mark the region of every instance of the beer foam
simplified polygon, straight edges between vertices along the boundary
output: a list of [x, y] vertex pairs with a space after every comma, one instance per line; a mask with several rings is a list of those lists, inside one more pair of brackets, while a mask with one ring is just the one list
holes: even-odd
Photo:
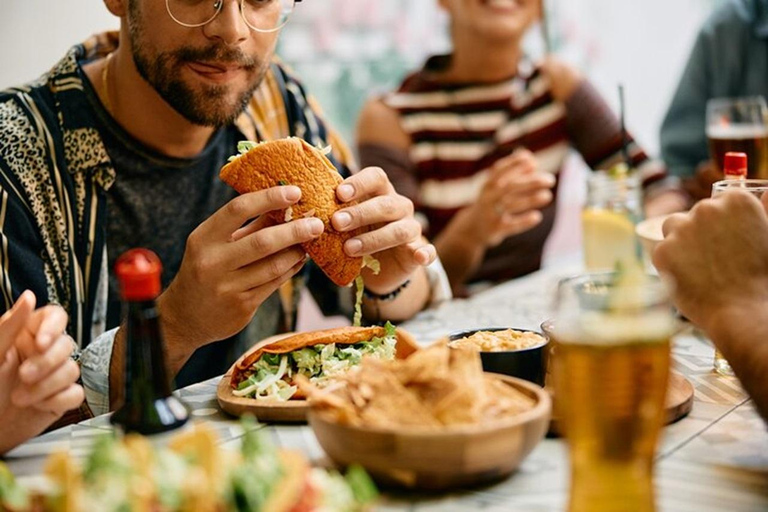
[[756, 124], [740, 124], [736, 124], [708, 126], [706, 130], [707, 137], [717, 139], [731, 139], [735, 140], [764, 138], [768, 137], [768, 126]]
[[677, 322], [669, 310], [655, 310], [640, 313], [606, 312], [583, 312], [577, 316], [558, 320], [553, 330], [557, 341], [561, 343], [568, 343], [584, 345], [615, 346], [619, 345], [643, 343], [657, 343], [665, 341], [672, 337], [678, 328]]

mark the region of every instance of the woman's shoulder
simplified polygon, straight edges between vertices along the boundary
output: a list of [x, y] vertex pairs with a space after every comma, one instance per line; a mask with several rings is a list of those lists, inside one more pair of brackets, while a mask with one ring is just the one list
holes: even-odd
[[566, 102], [578, 88], [584, 79], [583, 75], [574, 67], [556, 57], [548, 56], [538, 64], [539, 74], [546, 78], [549, 83], [552, 96], [556, 101]]
[[362, 109], [357, 123], [357, 136], [358, 144], [373, 144], [405, 148], [410, 147], [411, 140], [402, 128], [399, 112], [387, 104], [385, 98], [379, 97], [374, 97], [367, 100]]

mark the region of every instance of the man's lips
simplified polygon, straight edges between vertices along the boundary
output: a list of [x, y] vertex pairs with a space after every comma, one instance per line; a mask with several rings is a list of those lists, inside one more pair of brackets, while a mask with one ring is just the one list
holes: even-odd
[[209, 63], [197, 61], [187, 62], [187, 66], [196, 73], [210, 80], [218, 82], [226, 82], [231, 80], [237, 76], [244, 68], [238, 65], [213, 63]]
[[521, 6], [519, 0], [482, 0], [483, 5], [492, 9], [499, 12], [514, 12], [518, 10]]

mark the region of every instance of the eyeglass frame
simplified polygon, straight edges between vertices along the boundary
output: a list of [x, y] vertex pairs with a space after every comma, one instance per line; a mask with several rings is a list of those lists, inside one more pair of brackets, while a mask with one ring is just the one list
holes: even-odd
[[[223, 6], [225, 0], [214, 0], [215, 13], [206, 21], [201, 23], [193, 24], [184, 23], [175, 17], [170, 8], [170, 0], [166, 0], [166, 9], [168, 14], [172, 20], [181, 26], [188, 28], [195, 28], [202, 27], [210, 23], [221, 13]], [[254, 27], [246, 20], [244, 12], [244, 0], [235, 0], [239, 3], [240, 9], [240, 14], [246, 25], [252, 30], [261, 33], [273, 33], [283, 28], [287, 24], [288, 20], [287, 18], [283, 23], [276, 27], [271, 29], [259, 29]], [[296, 3], [299, 3], [303, 0], [293, 0], [294, 8]]]

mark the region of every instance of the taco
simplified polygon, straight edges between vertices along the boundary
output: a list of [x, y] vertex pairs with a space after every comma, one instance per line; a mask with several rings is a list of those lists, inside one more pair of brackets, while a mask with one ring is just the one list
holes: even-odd
[[296, 377], [301, 374], [319, 387], [324, 387], [336, 377], [358, 365], [364, 356], [387, 360], [406, 357], [416, 349], [411, 335], [388, 322], [384, 327], [346, 327], [296, 334], [259, 348], [248, 354], [235, 364], [232, 371], [231, 384], [235, 396], [282, 401], [305, 398], [296, 383]]
[[[324, 222], [325, 230], [320, 237], [302, 244], [304, 250], [333, 282], [340, 286], [348, 286], [360, 272], [363, 262], [362, 258], [348, 256], [343, 249], [344, 242], [361, 233], [360, 229], [347, 232], [336, 231], [330, 221], [332, 215], [342, 207], [336, 196], [336, 189], [343, 179], [323, 151], [296, 137], [261, 143], [242, 142], [237, 146], [242, 154], [231, 158], [229, 163], [221, 169], [220, 178], [241, 194], [258, 191], [281, 185], [294, 185], [302, 189], [302, 197], [296, 204], [283, 211], [274, 211], [267, 214], [273, 221], [282, 223], [298, 218], [313, 216]], [[354, 201], [343, 206], [352, 206]]]
[[211, 428], [200, 424], [173, 437], [166, 448], [153, 445], [149, 438], [131, 434], [119, 440], [111, 436], [100, 436], [81, 464], [69, 453], [59, 452], [50, 456], [46, 464], [44, 484], [36, 491], [20, 485], [0, 461], [0, 509], [15, 512], [120, 512], [124, 511], [205, 512], [363, 512], [376, 500], [378, 493], [373, 483], [362, 468], [352, 465], [344, 475], [334, 471], [312, 467], [301, 453], [279, 450], [270, 442], [268, 435], [251, 421], [244, 420], [240, 452], [223, 449]]

